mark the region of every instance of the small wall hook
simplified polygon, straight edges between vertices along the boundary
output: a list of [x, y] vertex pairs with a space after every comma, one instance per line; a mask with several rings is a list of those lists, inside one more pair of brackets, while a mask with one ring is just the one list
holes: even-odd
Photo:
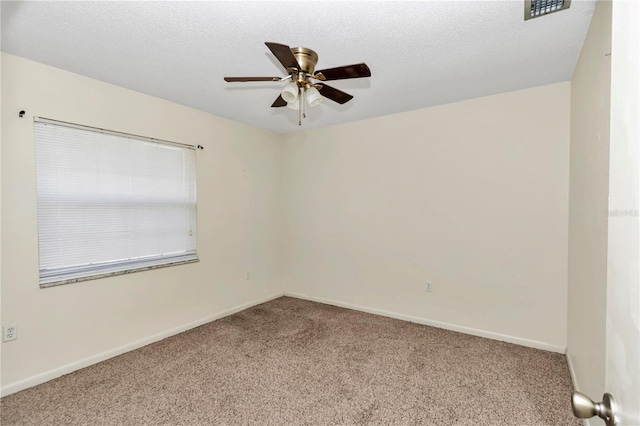
[[203, 150], [205, 148], [201, 145], [197, 145], [197, 147], [199, 150]]
[[22, 109], [19, 113], [19, 117], [21, 118], [24, 117], [25, 113], [24, 109], [23, 111]]

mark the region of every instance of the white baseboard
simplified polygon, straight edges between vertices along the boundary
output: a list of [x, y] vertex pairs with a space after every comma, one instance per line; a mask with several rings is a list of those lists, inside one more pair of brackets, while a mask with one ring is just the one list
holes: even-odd
[[565, 347], [553, 345], [538, 341], [530, 340], [508, 335], [472, 328], [444, 322], [392, 312], [374, 308], [351, 304], [329, 299], [314, 297], [298, 293], [285, 291], [283, 295], [292, 297], [322, 303], [369, 313], [416, 323], [477, 336], [543, 350], [564, 354], [566, 349]]
[[[314, 297], [292, 292], [277, 292], [269, 296], [246, 303], [237, 306], [201, 319], [130, 343], [53, 369], [4, 386], [0, 390], [0, 396], [6, 396], [37, 385], [111, 358], [194, 328], [241, 311], [256, 305], [264, 303], [282, 296], [287, 296], [341, 307], [397, 319], [492, 339], [559, 353], [565, 353], [565, 348], [536, 341], [501, 334], [413, 316], [327, 299]], [[574, 373], [569, 357], [567, 357], [574, 386], [577, 390]]]
[[[571, 357], [567, 349], [567, 351], [565, 351], [565, 357], [566, 357], [570, 375], [573, 387], [574, 390], [578, 390], [580, 389], [575, 372], [573, 365]], [[582, 422], [584, 426], [591, 426], [591, 424], [588, 419], [583, 419]]]
[[2, 387], [0, 393], [2, 397], [9, 395], [56, 378], [122, 354], [186, 331], [213, 321], [233, 314], [251, 307], [283, 296], [284, 292], [279, 292], [269, 296], [245, 303], [187, 324], [164, 331], [156, 334], [98, 354], [61, 366]]
[[567, 350], [566, 352], [565, 350], [565, 357], [566, 357], [569, 370], [572, 383], [574, 391], [575, 390], [579, 390], [579, 386], [577, 380], [571, 357]]

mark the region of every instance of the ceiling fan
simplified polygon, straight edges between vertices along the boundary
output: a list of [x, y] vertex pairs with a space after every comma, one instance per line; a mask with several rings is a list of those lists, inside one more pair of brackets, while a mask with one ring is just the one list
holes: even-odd
[[[367, 65], [362, 63], [326, 69], [315, 72], [318, 56], [313, 50], [303, 47], [297, 47], [291, 48], [286, 45], [266, 41], [266, 45], [287, 71], [288, 75], [284, 77], [223, 77], [226, 82], [241, 82], [264, 81], [281, 82], [290, 81], [284, 88], [281, 93], [271, 106], [276, 107], [288, 107], [299, 111], [299, 126], [302, 122], [302, 118], [306, 117], [305, 110], [305, 98], [310, 107], [320, 103], [325, 97], [342, 105], [351, 100], [353, 96], [330, 86], [326, 85], [324, 81], [366, 77], [370, 77], [371, 73]], [[315, 83], [310, 80], [318, 80], [320, 83]]]

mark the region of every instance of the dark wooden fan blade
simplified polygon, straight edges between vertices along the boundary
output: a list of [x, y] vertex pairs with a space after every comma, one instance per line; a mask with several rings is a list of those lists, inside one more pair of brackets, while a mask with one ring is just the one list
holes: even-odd
[[228, 82], [241, 82], [262, 81], [272, 81], [277, 82], [281, 80], [281, 78], [279, 77], [224, 77], [224, 80]]
[[322, 83], [322, 87], [318, 89], [321, 95], [340, 104], [343, 104], [351, 100], [353, 96], [327, 85], [323, 84]]
[[300, 68], [298, 63], [289, 46], [281, 44], [269, 42], [264, 42], [267, 46], [288, 72], [291, 68], [299, 70]]
[[282, 107], [287, 106], [287, 102], [281, 97], [283, 96], [279, 96], [274, 102], [271, 106], [272, 107]]
[[356, 64], [327, 69], [318, 71], [317, 73], [321, 73], [327, 81], [332, 80], [346, 79], [353, 78], [370, 77], [371, 73], [369, 67], [364, 63], [359, 63], [361, 64]]

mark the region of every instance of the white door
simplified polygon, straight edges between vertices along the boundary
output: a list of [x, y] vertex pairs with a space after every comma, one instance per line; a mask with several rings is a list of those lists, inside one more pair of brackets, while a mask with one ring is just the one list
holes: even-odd
[[[611, 96], [611, 117], [608, 240], [605, 388], [615, 399], [619, 424], [623, 426], [640, 425], [640, 254], [639, 250], [640, 234], [639, 218], [640, 178], [639, 124], [640, 74], [639, 60], [640, 52], [640, 3], [636, 0], [615, 0], [612, 5]], [[589, 395], [593, 398], [600, 400], [601, 395]]]

